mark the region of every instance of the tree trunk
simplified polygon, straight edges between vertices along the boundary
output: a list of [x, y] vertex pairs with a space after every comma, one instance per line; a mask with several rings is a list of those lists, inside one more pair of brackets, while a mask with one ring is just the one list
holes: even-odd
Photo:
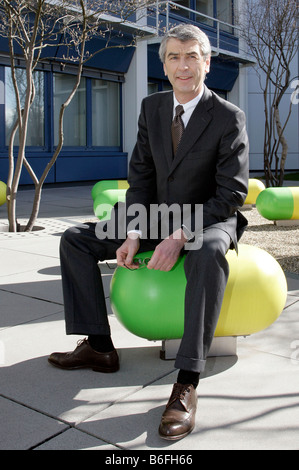
[[278, 133], [279, 141], [282, 147], [280, 161], [280, 171], [278, 185], [282, 187], [284, 179], [285, 165], [286, 161], [288, 152], [288, 146], [287, 141], [284, 135], [283, 128], [281, 124], [279, 109], [275, 107], [274, 111], [274, 115], [277, 132]]
[[8, 209], [9, 231], [16, 231], [16, 197], [18, 189], [20, 177], [22, 169], [25, 156], [25, 152], [27, 136], [28, 122], [29, 112], [32, 100], [33, 81], [32, 70], [32, 57], [28, 62], [26, 68], [26, 74], [27, 86], [25, 102], [24, 108], [22, 111], [21, 120], [19, 120], [19, 148], [17, 160], [13, 178], [10, 190], [10, 201]]
[[39, 181], [35, 185], [35, 194], [34, 201], [30, 218], [25, 228], [25, 231], [31, 231], [33, 228], [38, 216], [40, 205], [42, 190], [43, 185], [50, 170], [55, 163], [58, 157], [63, 146], [64, 137], [63, 128], [63, 122], [65, 110], [71, 102], [77, 91], [80, 84], [83, 67], [85, 49], [86, 41], [86, 31], [85, 18], [83, 24], [82, 40], [80, 56], [77, 73], [76, 82], [70, 94], [65, 102], [61, 105], [59, 117], [59, 139], [57, 147], [50, 161], [47, 165]]

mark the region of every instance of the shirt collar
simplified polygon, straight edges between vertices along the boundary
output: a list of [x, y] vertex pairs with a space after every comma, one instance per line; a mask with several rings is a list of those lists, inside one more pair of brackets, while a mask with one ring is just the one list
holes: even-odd
[[[202, 89], [199, 95], [198, 94], [195, 98], [188, 102], [181, 105], [184, 107], [184, 111], [185, 113], [189, 110], [196, 107], [203, 95], [204, 91], [204, 87], [202, 87]], [[176, 107], [176, 106], [180, 104], [175, 96], [175, 94], [173, 94], [174, 102], [174, 111]]]

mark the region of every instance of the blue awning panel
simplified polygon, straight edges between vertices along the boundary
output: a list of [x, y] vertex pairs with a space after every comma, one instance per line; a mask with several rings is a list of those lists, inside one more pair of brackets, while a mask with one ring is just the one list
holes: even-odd
[[222, 59], [218, 57], [214, 57], [216, 58], [212, 58], [211, 67], [210, 73], [208, 74], [205, 82], [208, 87], [212, 89], [227, 91], [231, 91], [238, 77], [239, 73], [239, 65], [236, 61]]
[[[91, 57], [85, 64], [88, 67], [113, 72], [126, 73], [130, 65], [135, 49], [135, 48], [130, 45], [132, 38], [123, 38], [109, 42], [108, 48], [106, 47], [107, 43], [104, 39], [93, 38], [87, 45], [87, 49]], [[57, 53], [56, 57], [63, 57], [63, 55], [67, 55], [67, 47], [60, 47]]]
[[[87, 43], [87, 49], [91, 55], [98, 51], [102, 51], [94, 55], [91, 59], [86, 62], [86, 66], [94, 68], [123, 74], [127, 72], [131, 62], [135, 49], [134, 47], [130, 46], [133, 37], [124, 37], [126, 36], [114, 40], [109, 43], [110, 47], [105, 48], [107, 42], [103, 39], [94, 39]], [[56, 48], [51, 46], [43, 50], [42, 57], [60, 63], [63, 56], [68, 57], [68, 52], [67, 47], [62, 47]], [[8, 43], [6, 39], [0, 37], [0, 52], [8, 54], [9, 52]], [[22, 58], [21, 50], [16, 45], [15, 52]]]

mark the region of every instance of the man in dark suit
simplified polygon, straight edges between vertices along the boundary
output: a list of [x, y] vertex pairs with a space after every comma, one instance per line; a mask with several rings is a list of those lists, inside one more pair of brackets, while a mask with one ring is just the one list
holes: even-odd
[[[191, 241], [194, 245], [188, 249], [184, 267], [187, 280], [185, 299], [185, 318], [184, 333], [175, 363], [179, 373], [160, 423], [159, 433], [162, 438], [173, 440], [183, 438], [194, 429], [197, 403], [196, 389], [215, 331], [228, 278], [229, 270], [225, 256], [229, 248], [237, 248], [237, 243], [246, 225], [246, 219], [237, 211], [243, 204], [247, 194], [248, 176], [248, 145], [244, 113], [233, 105], [221, 99], [204, 85], [205, 76], [209, 72], [211, 51], [208, 38], [199, 28], [189, 25], [181, 25], [170, 30], [163, 39], [160, 48], [160, 56], [167, 76], [173, 87], [173, 92], [157, 93], [144, 99], [141, 108], [137, 141], [130, 163], [129, 180], [130, 185], [126, 199], [126, 211], [136, 203], [149, 210], [152, 204], [177, 205], [182, 208], [188, 204], [191, 216], [188, 222], [177, 227], [162, 239], [149, 239], [147, 233], [142, 233], [135, 227], [127, 233], [125, 241], [116, 238], [99, 240], [95, 234], [95, 224], [88, 224], [70, 229], [63, 236], [61, 242], [61, 265], [65, 304], [66, 328], [68, 334], [85, 334], [89, 336], [71, 353], [53, 353], [49, 359], [50, 364], [67, 369], [87, 367], [104, 372], [113, 372], [119, 369], [118, 356], [111, 339], [100, 274], [97, 264], [99, 260], [117, 258], [118, 265], [133, 269], [139, 269], [134, 258], [138, 251], [155, 250], [147, 269], [170, 271], [182, 252]], [[202, 230], [194, 230], [195, 207], [202, 204]]]

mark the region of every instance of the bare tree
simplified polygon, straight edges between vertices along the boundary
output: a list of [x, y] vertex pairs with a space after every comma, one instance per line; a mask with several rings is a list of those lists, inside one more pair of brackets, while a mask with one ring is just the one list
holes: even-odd
[[263, 92], [265, 120], [264, 147], [264, 171], [267, 186], [279, 186], [283, 184], [286, 159], [288, 154], [288, 144], [285, 134], [285, 130], [291, 115], [293, 103], [291, 99], [286, 117], [282, 117], [281, 108], [282, 100], [292, 81], [296, 77], [291, 77], [291, 63], [298, 51], [298, 0], [244, 0], [242, 12], [240, 16], [240, 35], [246, 42], [257, 64], [256, 70], [259, 76], [260, 86]]
[[[105, 39], [105, 49], [115, 47], [123, 47], [132, 46], [135, 41], [132, 30], [132, 39], [127, 46], [121, 45], [111, 45], [110, 41], [112, 36], [122, 35], [121, 31], [114, 31], [113, 25], [126, 22], [134, 13], [142, 11], [150, 2], [146, 0], [25, 0], [0, 0], [0, 35], [8, 40], [12, 81], [16, 100], [16, 110], [17, 118], [11, 129], [8, 154], [9, 168], [7, 183], [7, 204], [9, 227], [10, 231], [17, 231], [16, 202], [21, 172], [24, 166], [27, 170], [35, 186], [35, 195], [31, 215], [24, 231], [31, 231], [38, 217], [42, 188], [49, 172], [58, 158], [64, 142], [63, 121], [65, 110], [72, 100], [80, 84], [83, 67], [88, 60], [103, 49], [89, 54], [88, 43], [92, 38], [100, 36]], [[59, 116], [59, 135], [58, 144], [52, 157], [48, 162], [40, 178], [38, 178], [25, 156], [28, 129], [29, 113], [35, 98], [34, 72], [39, 64], [52, 58], [51, 50], [57, 51], [60, 46], [65, 46], [67, 54], [59, 59], [56, 55], [55, 60], [60, 60], [64, 64], [70, 61], [77, 64], [77, 71], [75, 83], [68, 97], [61, 106]], [[17, 78], [17, 73], [20, 57], [23, 62], [26, 80], [22, 87]], [[15, 137], [19, 131], [18, 154], [15, 164], [14, 160]], [[21, 97], [22, 91], [24, 95], [23, 101]]]

